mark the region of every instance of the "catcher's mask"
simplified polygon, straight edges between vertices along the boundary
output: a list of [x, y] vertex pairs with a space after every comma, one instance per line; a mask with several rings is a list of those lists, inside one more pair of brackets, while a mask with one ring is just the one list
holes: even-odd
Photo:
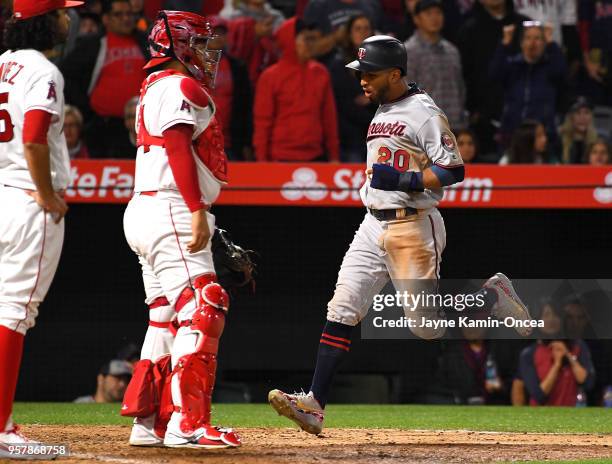
[[210, 88], [214, 88], [215, 81], [222, 51], [218, 50], [208, 50], [208, 41], [215, 37], [209, 23], [202, 16], [189, 12], [161, 10], [158, 15], [156, 22], [153, 26], [148, 39], [151, 56], [151, 60], [145, 65], [144, 69], [150, 69], [173, 59], [180, 61], [198, 81]]

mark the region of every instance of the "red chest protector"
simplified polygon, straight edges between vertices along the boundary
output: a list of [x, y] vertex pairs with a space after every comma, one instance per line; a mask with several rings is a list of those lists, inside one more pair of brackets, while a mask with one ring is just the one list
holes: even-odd
[[[193, 143], [193, 147], [196, 155], [210, 171], [217, 180], [223, 183], [227, 183], [228, 179], [228, 165], [227, 157], [224, 150], [224, 140], [222, 131], [220, 125], [214, 115], [213, 115], [207, 127], [197, 138]], [[137, 128], [137, 146], [143, 146], [146, 154], [149, 150], [151, 146], [157, 146], [164, 147], [164, 138], [150, 135], [147, 130], [144, 123], [144, 105], [140, 104], [139, 109]], [[153, 74], [143, 81], [140, 93], [140, 102], [144, 101], [144, 97], [148, 88], [155, 82], [165, 77], [176, 74], [184, 76], [184, 79], [193, 79], [174, 70], [167, 70]]]

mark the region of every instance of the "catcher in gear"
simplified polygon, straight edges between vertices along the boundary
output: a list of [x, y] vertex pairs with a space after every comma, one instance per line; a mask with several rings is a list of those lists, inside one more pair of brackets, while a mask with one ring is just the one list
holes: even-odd
[[229, 306], [229, 295], [216, 278], [211, 242], [216, 220], [209, 210], [227, 179], [227, 161], [223, 148], [223, 137], [215, 116], [215, 105], [207, 90], [213, 86], [221, 51], [207, 49], [207, 45], [212, 36], [210, 27], [204, 18], [196, 14], [176, 11], [161, 11], [150, 33], [149, 41], [152, 58], [145, 68], [151, 72], [143, 83], [136, 118], [138, 151], [136, 161], [135, 192], [125, 212], [124, 227], [126, 238], [141, 264], [149, 315], [149, 325], [141, 353], [141, 359], [136, 365], [122, 405], [122, 415], [135, 417], [129, 442], [133, 445], [199, 448], [240, 447], [240, 439], [234, 431], [211, 425], [211, 399], [215, 381], [218, 348]]

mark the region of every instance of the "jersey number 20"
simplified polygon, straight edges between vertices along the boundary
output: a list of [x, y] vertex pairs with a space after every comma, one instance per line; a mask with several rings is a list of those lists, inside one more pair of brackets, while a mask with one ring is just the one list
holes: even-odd
[[[0, 109], [0, 143], [8, 142], [12, 140], [14, 136], [14, 127], [12, 123], [11, 117], [9, 113], [6, 109]], [[8, 103], [9, 94], [6, 92], [4, 93], [0, 93], [0, 106]]]
[[393, 166], [393, 168], [401, 172], [405, 172], [409, 169], [409, 165], [410, 153], [403, 149], [399, 149], [393, 152], [388, 148], [384, 146], [381, 146], [378, 151], [378, 156], [377, 163], [386, 164]]

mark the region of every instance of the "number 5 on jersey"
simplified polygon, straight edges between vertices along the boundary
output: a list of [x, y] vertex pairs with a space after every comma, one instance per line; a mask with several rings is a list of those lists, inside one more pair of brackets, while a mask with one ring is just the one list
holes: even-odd
[[0, 143], [8, 142], [12, 140], [14, 136], [14, 126], [12, 123], [11, 117], [9, 113], [6, 109], [2, 108], [2, 106], [8, 103], [9, 94], [6, 92], [4, 93], [0, 93]]

